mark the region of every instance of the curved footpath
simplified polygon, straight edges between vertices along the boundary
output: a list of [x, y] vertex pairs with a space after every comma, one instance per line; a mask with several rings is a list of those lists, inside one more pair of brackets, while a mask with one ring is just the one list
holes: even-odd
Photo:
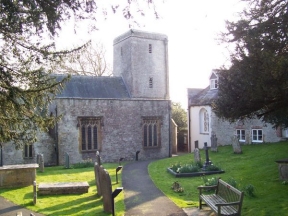
[[196, 216], [204, 216], [213, 215], [212, 211], [206, 210], [202, 210], [200, 211], [196, 208], [188, 208], [182, 209], [177, 206], [168, 198], [155, 186], [148, 173], [148, 166], [151, 161], [138, 161], [129, 163], [124, 166], [122, 172], [122, 183], [124, 190], [124, 200], [126, 208], [125, 216], [139, 216], [143, 215], [156, 216]]

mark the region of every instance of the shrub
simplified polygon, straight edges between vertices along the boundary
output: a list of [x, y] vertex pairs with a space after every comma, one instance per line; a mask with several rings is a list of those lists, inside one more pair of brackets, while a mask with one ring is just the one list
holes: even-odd
[[183, 193], [184, 191], [185, 190], [181, 187], [179, 182], [177, 181], [173, 183], [171, 187], [171, 190], [172, 188], [175, 192], [179, 193]]
[[244, 193], [250, 197], [255, 197], [255, 189], [253, 185], [251, 184], [249, 184], [243, 187], [243, 189]]
[[183, 166], [179, 168], [179, 173], [190, 173], [199, 172], [200, 170], [200, 169], [197, 165], [191, 164], [187, 164], [183, 165]]
[[235, 188], [238, 188], [237, 183], [237, 182], [234, 178], [230, 177], [229, 179], [228, 177], [227, 183]]
[[175, 172], [179, 172], [180, 167], [181, 169], [181, 164], [180, 163], [176, 163], [174, 164], [173, 164], [169, 167]]
[[214, 177], [213, 177], [210, 179], [209, 179], [205, 176], [203, 176], [202, 179], [204, 181], [204, 185], [206, 186], [210, 186], [217, 185], [218, 179]]
[[211, 164], [212, 165], [207, 166], [205, 170], [208, 171], [220, 171], [221, 169], [221, 168], [215, 165]]

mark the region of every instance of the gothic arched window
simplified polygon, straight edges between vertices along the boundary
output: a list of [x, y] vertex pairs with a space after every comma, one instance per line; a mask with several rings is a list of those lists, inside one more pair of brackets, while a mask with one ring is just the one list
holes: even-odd
[[203, 108], [200, 110], [199, 117], [200, 129], [200, 133], [209, 133], [209, 115], [207, 110]]

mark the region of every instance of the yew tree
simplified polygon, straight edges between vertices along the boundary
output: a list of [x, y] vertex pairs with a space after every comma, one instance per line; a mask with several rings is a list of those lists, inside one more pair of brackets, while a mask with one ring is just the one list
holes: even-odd
[[108, 11], [114, 13], [120, 10], [124, 17], [129, 20], [133, 20], [133, 13], [143, 13], [140, 8], [131, 10], [133, 4], [137, 6], [139, 2], [154, 5], [152, 0], [127, 1], [119, 5], [115, 4], [104, 8], [99, 7], [97, 0], [1, 0], [0, 3], [0, 143], [11, 141], [19, 148], [24, 144], [31, 143], [36, 140], [36, 132], [40, 129], [45, 130], [57, 120], [49, 115], [47, 108], [48, 104], [52, 101], [54, 96], [61, 88], [66, 79], [59, 82], [52, 78], [52, 74], [51, 65], [60, 62], [66, 54], [82, 48], [78, 47], [71, 51], [56, 51], [54, 43], [54, 39], [61, 30], [61, 26], [67, 22], [75, 23], [75, 33], [83, 20], [88, 23], [87, 32], [97, 29], [97, 17], [109, 15]]
[[248, 9], [244, 10], [241, 15], [241, 19], [235, 22], [227, 22], [227, 32], [223, 34], [225, 42], [234, 44], [235, 49], [231, 55], [231, 66], [228, 68], [222, 68], [218, 70], [219, 82], [218, 96], [213, 105], [213, 109], [218, 117], [233, 121], [244, 118], [258, 118], [263, 120], [264, 122], [271, 123], [275, 126], [288, 126], [288, 33], [288, 0], [244, 0], [249, 3]]

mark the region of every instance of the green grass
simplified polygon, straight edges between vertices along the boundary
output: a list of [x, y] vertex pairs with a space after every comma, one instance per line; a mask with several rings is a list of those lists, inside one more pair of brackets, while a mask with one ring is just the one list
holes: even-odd
[[[93, 216], [97, 215], [101, 216], [112, 215], [103, 211], [103, 206], [102, 197], [97, 196], [94, 173], [94, 168], [92, 167], [77, 169], [64, 169], [62, 165], [55, 167], [46, 167], [43, 173], [37, 171], [37, 176], [36, 178], [37, 184], [47, 182], [72, 182], [87, 181], [90, 185], [88, 193], [77, 195], [38, 195], [36, 205], [33, 204], [33, 187], [31, 186], [18, 188], [0, 189], [0, 195], [17, 204], [45, 215], [69, 215], [74, 216], [78, 215]], [[122, 185], [121, 178], [121, 170], [118, 174], [119, 183], [116, 185], [116, 172], [115, 170], [118, 164], [109, 163], [102, 166], [109, 172], [113, 189]], [[123, 215], [125, 210], [124, 201], [124, 195], [122, 191], [115, 199], [115, 211], [116, 215]]]
[[[250, 184], [254, 186], [256, 197], [245, 196], [242, 211], [242, 215], [260, 216], [281, 215], [288, 215], [288, 198], [287, 194], [288, 190], [288, 184], [283, 184], [279, 179], [278, 166], [275, 161], [279, 159], [288, 158], [288, 142], [280, 142], [282, 143], [251, 145], [242, 146], [243, 154], [233, 154], [232, 146], [219, 147], [217, 152], [209, 152], [210, 160], [216, 165], [221, 167], [226, 173], [214, 175], [206, 175], [208, 179], [221, 177], [225, 182], [234, 179], [240, 189]], [[65, 182], [88, 181], [90, 187], [88, 193], [80, 195], [46, 195], [38, 196], [37, 205], [33, 206], [33, 190], [32, 186], [19, 188], [0, 189], [0, 195], [15, 203], [37, 212], [47, 215], [93, 215], [105, 216], [110, 214], [103, 212], [103, 205], [102, 198], [96, 195], [96, 190], [93, 167], [74, 169], [65, 169], [61, 166], [45, 168], [44, 173], [37, 172], [37, 184], [47, 182]], [[176, 178], [167, 171], [167, 167], [177, 163], [185, 164], [194, 160], [193, 154], [186, 154], [186, 155], [159, 160], [152, 163], [148, 167], [150, 176], [158, 188], [163, 191], [166, 195], [180, 207], [198, 207], [198, 193], [197, 186], [204, 184], [202, 177], [194, 177]], [[103, 165], [108, 171], [110, 175], [113, 189], [117, 187], [121, 186], [121, 172], [118, 174], [119, 184], [116, 184], [115, 170], [118, 164], [112, 164], [108, 163]], [[122, 192], [115, 198], [115, 209], [116, 215], [124, 215], [125, 210], [124, 201], [124, 193]], [[185, 191], [182, 193], [174, 192], [171, 187], [176, 180]], [[201, 150], [201, 158], [205, 161], [205, 152]]]
[[[288, 215], [288, 184], [284, 185], [279, 179], [278, 165], [275, 161], [279, 159], [288, 158], [288, 142], [281, 142], [279, 143], [268, 144], [248, 145], [242, 146], [243, 154], [234, 154], [231, 146], [218, 147], [218, 152], [213, 152], [209, 151], [209, 156], [210, 160], [226, 172], [222, 174], [210, 175], [205, 176], [209, 179], [213, 177], [220, 177], [225, 181], [229, 181], [229, 179], [234, 179], [240, 189], [250, 184], [254, 186], [255, 190], [255, 197], [250, 197], [245, 194], [242, 210], [242, 215], [255, 215], [259, 216], [282, 215]], [[175, 203], [180, 207], [184, 208], [191, 207], [198, 207], [198, 192], [197, 187], [204, 184], [202, 177], [194, 177], [176, 178], [166, 171], [168, 166], [178, 163], [184, 164], [194, 160], [194, 154], [184, 154], [186, 155], [159, 160], [152, 163], [148, 167], [150, 175], [156, 186], [161, 190]], [[184, 193], [177, 193], [172, 190], [171, 185], [177, 180], [184, 189]], [[205, 161], [205, 152], [201, 149], [201, 158]]]

